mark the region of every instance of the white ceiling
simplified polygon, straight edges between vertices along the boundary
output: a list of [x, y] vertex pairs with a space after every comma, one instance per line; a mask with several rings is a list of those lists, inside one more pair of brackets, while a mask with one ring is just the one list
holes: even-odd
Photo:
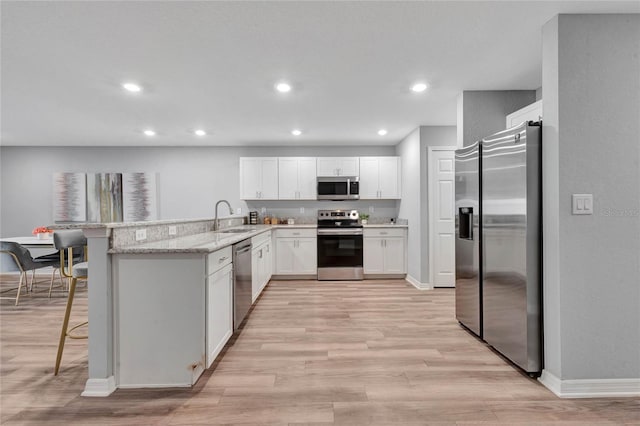
[[[640, 12], [640, 2], [585, 1], [409, 2], [209, 2], [205, 1], [113, 2], [16, 2], [2, 1], [1, 114], [2, 145], [112, 145], [123, 146], [180, 145], [278, 145], [395, 144], [419, 125], [456, 125], [456, 96], [463, 90], [537, 89], [541, 84], [541, 26], [558, 13]], [[292, 81], [295, 90], [287, 95], [277, 94], [272, 87], [280, 78]], [[131, 80], [141, 83], [145, 90], [137, 96], [123, 91], [119, 84]], [[431, 87], [421, 95], [410, 92], [409, 87], [416, 80], [426, 80]], [[201, 139], [189, 133], [199, 126], [211, 133]], [[159, 133], [151, 139], [141, 133], [148, 126]], [[295, 137], [289, 133], [292, 128], [303, 129], [303, 136]], [[378, 128], [388, 128], [387, 136], [377, 136]]]

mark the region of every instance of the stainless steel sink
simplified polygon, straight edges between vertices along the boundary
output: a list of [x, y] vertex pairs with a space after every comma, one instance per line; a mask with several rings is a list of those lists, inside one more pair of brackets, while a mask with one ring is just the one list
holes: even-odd
[[247, 230], [239, 229], [231, 229], [227, 230], [223, 230], [217, 231], [219, 233], [244, 233], [248, 232]]

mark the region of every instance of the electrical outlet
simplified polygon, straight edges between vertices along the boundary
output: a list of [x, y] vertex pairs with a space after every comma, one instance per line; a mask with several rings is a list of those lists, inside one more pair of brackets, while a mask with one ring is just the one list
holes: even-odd
[[267, 210], [266, 207], [262, 207], [261, 210], [261, 212], [263, 215], [266, 214]]
[[299, 212], [301, 213], [299, 214], [304, 214], [305, 210], [305, 209], [304, 207], [300, 207]]
[[146, 240], [147, 236], [146, 229], [139, 229], [135, 231], [135, 237], [136, 241], [139, 241]]
[[242, 208], [240, 207], [239, 206], [236, 210], [236, 214], [241, 215], [242, 213]]
[[177, 226], [169, 226], [168, 229], [168, 235], [171, 236], [175, 236], [177, 233]]
[[374, 213], [375, 209], [374, 206], [370, 206], [369, 209], [369, 213]]

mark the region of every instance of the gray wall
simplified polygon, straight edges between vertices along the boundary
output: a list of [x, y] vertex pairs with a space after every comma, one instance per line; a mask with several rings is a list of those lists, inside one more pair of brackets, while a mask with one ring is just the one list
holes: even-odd
[[400, 156], [402, 167], [402, 199], [399, 206], [399, 216], [408, 220], [410, 231], [408, 235], [408, 274], [420, 283], [429, 281], [421, 274], [421, 264], [425, 259], [424, 253], [421, 252], [421, 240], [426, 231], [422, 227], [420, 206], [421, 198], [424, 188], [420, 173], [421, 164], [420, 147], [420, 129], [416, 128], [396, 146], [396, 155]]
[[52, 210], [52, 173], [60, 171], [93, 172], [130, 172], [137, 171], [158, 173], [159, 209], [161, 219], [212, 217], [215, 203], [219, 199], [228, 199], [234, 207], [241, 207], [246, 215], [247, 208], [256, 209], [266, 207], [270, 213], [282, 216], [300, 216], [299, 209], [301, 205], [305, 207], [305, 215], [311, 215], [319, 208], [349, 207], [364, 210], [374, 207], [373, 217], [393, 217], [397, 215], [396, 201], [358, 201], [348, 204], [342, 203], [309, 201], [297, 202], [266, 202], [247, 206], [245, 202], [239, 200], [239, 156], [350, 156], [395, 155], [395, 146], [367, 147], [175, 147], [132, 148], [112, 147], [0, 147], [0, 236], [29, 235], [34, 227], [53, 223]]
[[456, 146], [456, 126], [422, 126], [412, 132], [396, 146], [396, 154], [402, 158], [403, 194], [399, 207], [399, 216], [409, 220], [410, 230], [408, 240], [408, 274], [421, 283], [430, 283], [429, 254], [428, 181], [428, 164], [427, 151], [429, 146]]
[[467, 146], [474, 142], [492, 134], [505, 129], [506, 115], [515, 111], [536, 101], [536, 90], [512, 90], [508, 91], [464, 91], [458, 99], [458, 126], [462, 126], [462, 131], [458, 133], [458, 138], [462, 137], [462, 141], [458, 140], [458, 145]]
[[[640, 15], [560, 15], [543, 27], [543, 76], [545, 125], [543, 131], [544, 178], [543, 183], [544, 229], [545, 369], [561, 379], [599, 379], [640, 378], [640, 210]], [[572, 193], [593, 193], [595, 214], [587, 216], [570, 215]]]

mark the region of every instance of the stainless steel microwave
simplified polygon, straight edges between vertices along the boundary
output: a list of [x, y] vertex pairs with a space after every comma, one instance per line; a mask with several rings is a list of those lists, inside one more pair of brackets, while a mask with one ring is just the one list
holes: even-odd
[[317, 177], [317, 200], [355, 200], [359, 199], [359, 178], [356, 176], [341, 176], [337, 177]]

